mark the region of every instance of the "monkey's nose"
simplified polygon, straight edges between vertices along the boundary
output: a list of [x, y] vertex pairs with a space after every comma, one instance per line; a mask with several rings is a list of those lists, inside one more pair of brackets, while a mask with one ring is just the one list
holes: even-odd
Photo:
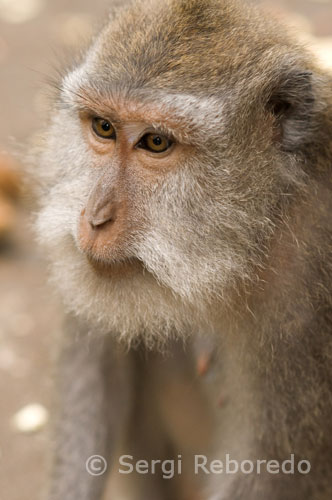
[[114, 222], [116, 217], [116, 207], [113, 205], [105, 205], [105, 206], [96, 211], [83, 210], [81, 215], [86, 217], [87, 220], [92, 229], [100, 228], [106, 224], [110, 222]]

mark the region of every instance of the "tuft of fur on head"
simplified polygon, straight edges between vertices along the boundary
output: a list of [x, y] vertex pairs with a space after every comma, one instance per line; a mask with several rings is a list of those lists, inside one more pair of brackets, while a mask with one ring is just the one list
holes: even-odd
[[[194, 328], [214, 328], [206, 319], [212, 306], [225, 310], [242, 287], [256, 281], [259, 272], [266, 264], [270, 243], [278, 228], [286, 221], [291, 195], [305, 191], [308, 173], [306, 169], [306, 149], [311, 143], [318, 109], [309, 59], [287, 37], [280, 40], [278, 30], [269, 23], [267, 33], [265, 23], [254, 11], [244, 15], [235, 2], [227, 0], [172, 0], [151, 8], [143, 18], [140, 4], [136, 4], [105, 28], [89, 51], [83, 64], [64, 78], [59, 102], [46, 138], [44, 150], [39, 156], [39, 176], [42, 180], [41, 208], [36, 225], [40, 240], [46, 246], [51, 262], [51, 272], [68, 308], [130, 343], [140, 338], [151, 346], [176, 334], [183, 337]], [[94, 159], [83, 138], [77, 111], [78, 102], [82, 99], [82, 90], [98, 95], [98, 105], [115, 100], [118, 95], [153, 104], [187, 126], [182, 140], [194, 141], [197, 151], [193, 158], [169, 173], [151, 191], [137, 182], [136, 193], [147, 202], [138, 208], [138, 214], [144, 222], [145, 232], [138, 231], [130, 247], [130, 256], [140, 259], [146, 271], [130, 277], [104, 277], [96, 274], [77, 247], [78, 220], [97, 174], [93, 167]], [[290, 100], [291, 112], [282, 123], [267, 110], [267, 104], [274, 99]], [[273, 132], [282, 128], [283, 141], [277, 146], [273, 141]]]

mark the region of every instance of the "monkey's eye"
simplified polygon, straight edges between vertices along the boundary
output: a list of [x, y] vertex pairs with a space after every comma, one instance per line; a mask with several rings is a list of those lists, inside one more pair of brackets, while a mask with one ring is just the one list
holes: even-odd
[[96, 135], [102, 138], [107, 139], [115, 139], [116, 137], [115, 130], [111, 122], [106, 119], [99, 117], [94, 117], [92, 120], [92, 128]]
[[166, 137], [158, 134], [149, 133], [149, 134], [144, 135], [138, 144], [138, 147], [142, 148], [155, 153], [161, 153], [165, 151], [172, 145], [172, 141]]

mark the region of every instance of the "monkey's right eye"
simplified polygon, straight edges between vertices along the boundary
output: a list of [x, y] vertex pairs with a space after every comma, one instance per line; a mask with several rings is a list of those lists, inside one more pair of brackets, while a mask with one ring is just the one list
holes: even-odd
[[95, 134], [100, 137], [106, 139], [115, 139], [116, 137], [115, 130], [111, 122], [106, 119], [99, 117], [94, 117], [92, 120], [92, 128]]

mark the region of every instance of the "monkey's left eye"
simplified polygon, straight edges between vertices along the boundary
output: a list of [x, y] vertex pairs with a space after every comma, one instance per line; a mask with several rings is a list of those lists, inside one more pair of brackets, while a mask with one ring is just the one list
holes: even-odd
[[137, 146], [139, 147], [155, 153], [161, 153], [165, 151], [172, 145], [172, 141], [166, 137], [162, 135], [150, 133], [145, 135], [144, 135], [140, 141]]
[[106, 119], [99, 117], [94, 117], [92, 120], [92, 128], [96, 135], [102, 138], [109, 139], [115, 139], [116, 137], [115, 130], [111, 122]]

